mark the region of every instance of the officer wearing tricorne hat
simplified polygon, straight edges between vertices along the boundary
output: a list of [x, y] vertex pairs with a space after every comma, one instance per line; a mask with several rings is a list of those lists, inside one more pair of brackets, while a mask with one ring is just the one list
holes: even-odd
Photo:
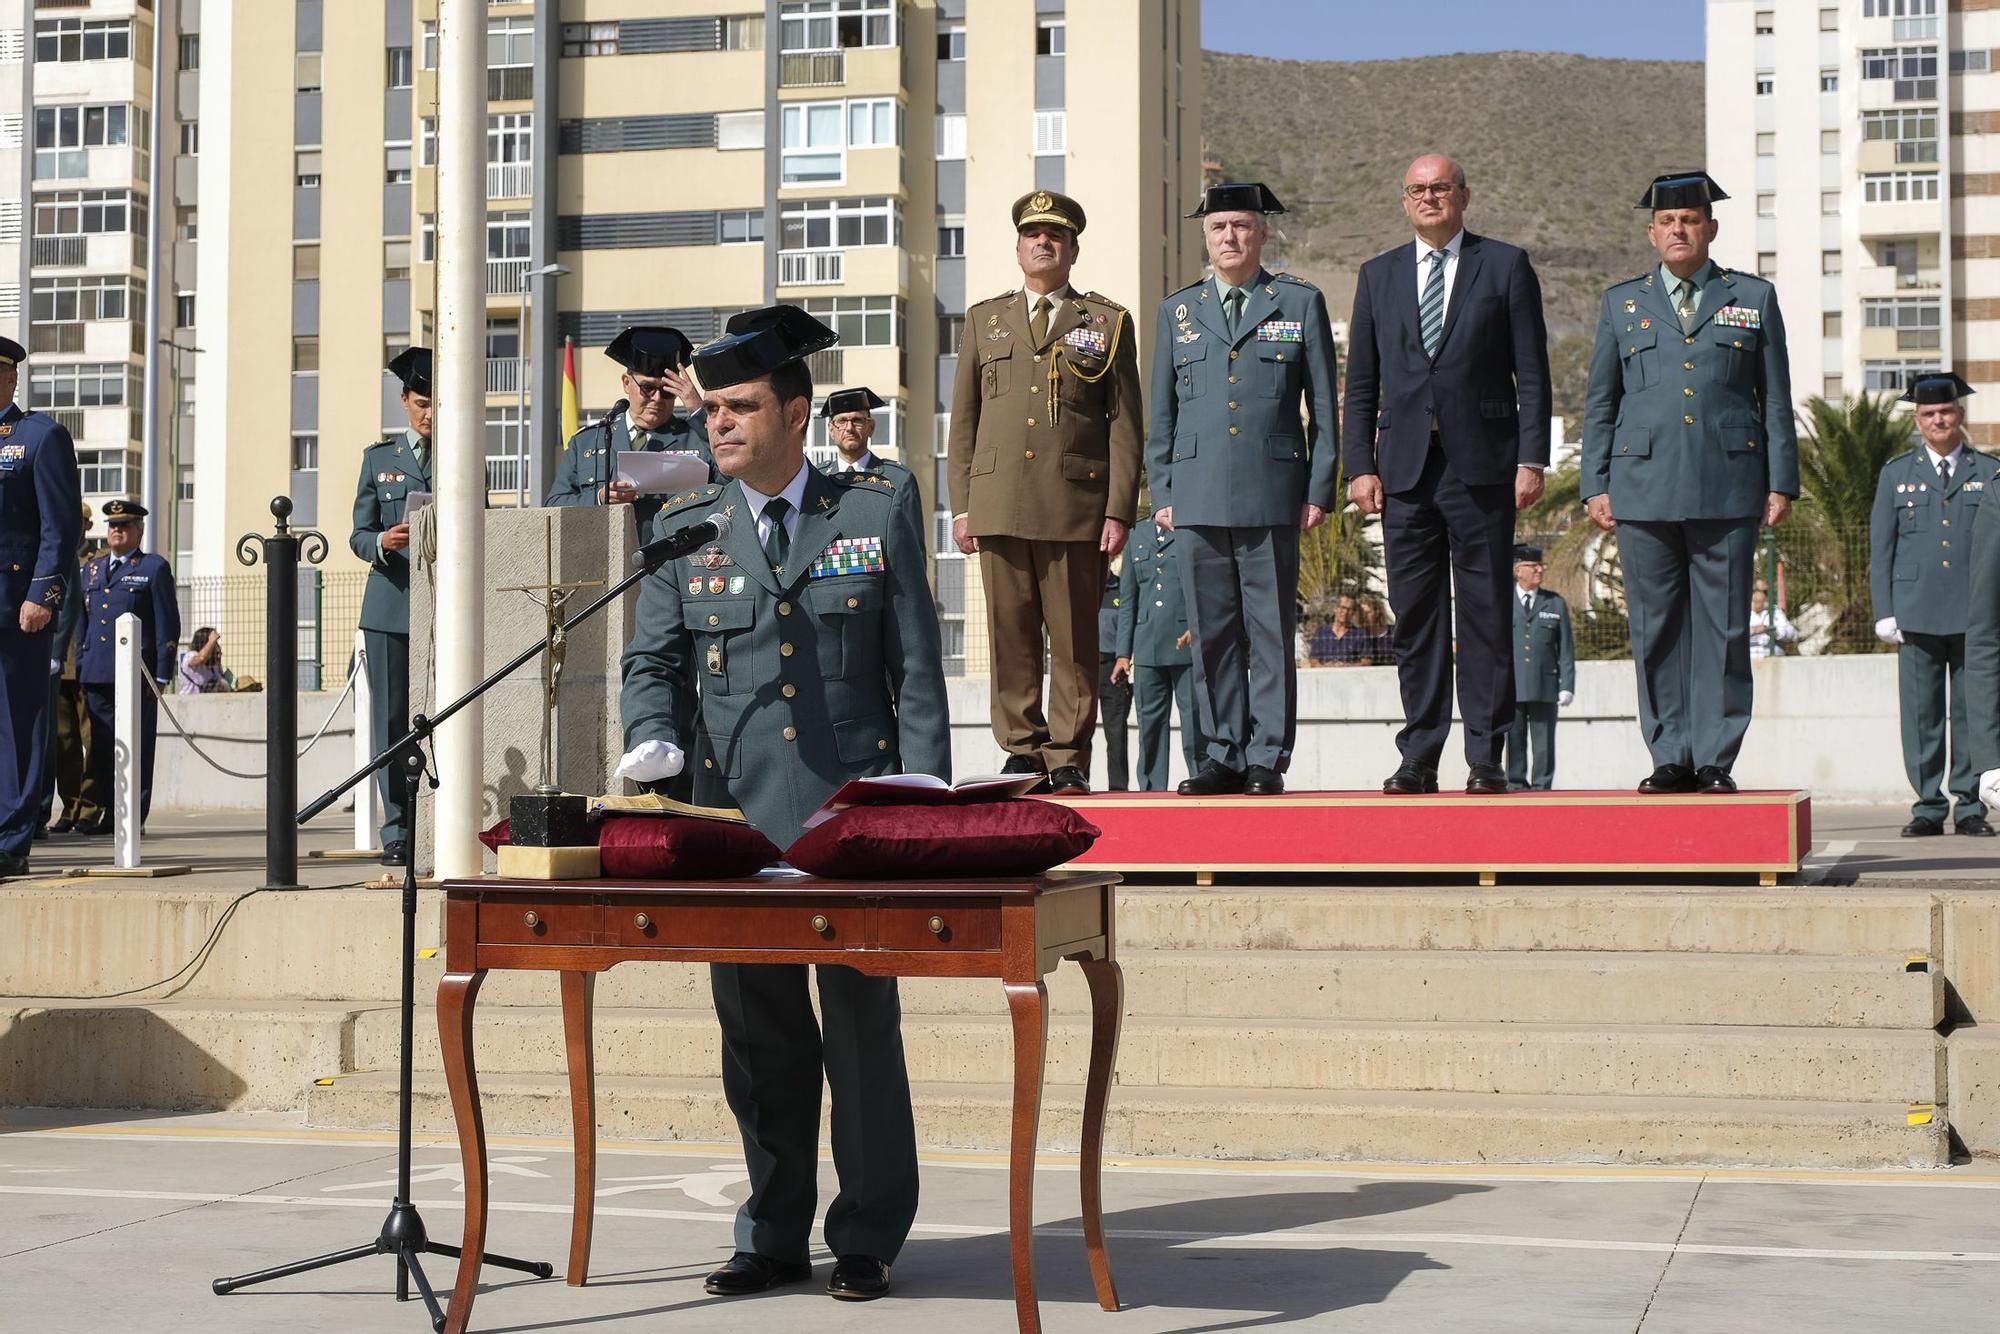
[[1728, 197], [1705, 172], [1657, 177], [1637, 205], [1651, 214], [1646, 234], [1661, 263], [1604, 292], [1591, 364], [1584, 422], [1581, 493], [1594, 524], [1617, 533], [1637, 676], [1640, 723], [1656, 769], [1638, 785], [1643, 793], [1734, 792], [1731, 772], [1751, 717], [1750, 606], [1758, 528], [1782, 522], [1800, 488], [1785, 330], [1771, 282], [1716, 266], [1708, 255], [1717, 230], [1712, 204]]
[[1573, 702], [1575, 685], [1575, 653], [1573, 627], [1565, 598], [1543, 586], [1544, 564], [1540, 547], [1518, 543], [1514, 550], [1513, 657], [1516, 713], [1506, 734], [1505, 753], [1508, 787], [1513, 790], [1547, 790], [1553, 787], [1557, 711]]
[[[707, 438], [699, 418], [699, 407], [685, 370], [694, 349], [682, 331], [668, 326], [633, 326], [622, 331], [605, 349], [606, 355], [625, 368], [620, 381], [626, 406], [578, 431], [565, 446], [557, 471], [543, 503], [550, 506], [584, 506], [598, 504], [631, 504], [640, 540], [649, 540], [652, 521], [664, 497], [639, 494], [631, 482], [620, 480], [616, 460], [619, 451], [695, 453], [708, 460]], [[676, 416], [676, 404], [685, 405], [689, 416]]]
[[[133, 501], [117, 497], [103, 504], [108, 549], [82, 567], [80, 594], [85, 604], [77, 622], [77, 672], [89, 715], [90, 738], [85, 765], [98, 792], [113, 793], [118, 618], [129, 611], [140, 620], [141, 664], [162, 689], [170, 686], [174, 678], [181, 625], [172, 569], [164, 556], [140, 550], [148, 509]], [[140, 683], [141, 752], [140, 811], [142, 825], [149, 811], [154, 767], [157, 709], [153, 691]], [[80, 830], [85, 833], [109, 832], [112, 820], [108, 810]]]
[[869, 446], [877, 427], [873, 411], [889, 404], [866, 385], [828, 393], [819, 414], [827, 421], [828, 438], [834, 449], [834, 457], [826, 472], [880, 472], [896, 482], [899, 503], [904, 505], [920, 533], [925, 533], [920, 492], [913, 473], [901, 463], [876, 455]]
[[1339, 428], [1337, 360], [1324, 296], [1313, 284], [1262, 267], [1268, 215], [1285, 211], [1273, 191], [1260, 183], [1209, 186], [1191, 217], [1200, 219], [1213, 275], [1166, 297], [1158, 309], [1152, 354], [1152, 411], [1147, 443], [1147, 475], [1159, 528], [1175, 533], [1193, 650], [1195, 692], [1207, 761], [1178, 788], [1186, 795], [1280, 794], [1296, 733], [1297, 698], [1295, 652], [1300, 534], [1316, 527], [1336, 504]]
[[[692, 681], [700, 692], [699, 731], [712, 745], [706, 760], [746, 817], [781, 849], [796, 841], [805, 820], [848, 778], [908, 772], [950, 777], [949, 737], [939, 634], [924, 545], [897, 493], [903, 484], [879, 470], [821, 473], [805, 460], [814, 388], [804, 358], [837, 342], [836, 333], [796, 306], [780, 305], [733, 316], [727, 336], [696, 351], [718, 481], [667, 500], [655, 528], [665, 538], [720, 510], [731, 519], [726, 535], [645, 578], [624, 663], [621, 705], [627, 749], [618, 774], [648, 784], [670, 778], [696, 750], [675, 703], [681, 687]], [[709, 1293], [738, 1296], [805, 1279], [816, 1198], [822, 1087], [832, 1090], [832, 1151], [840, 1191], [825, 1213], [825, 1242], [836, 1258], [828, 1293], [846, 1301], [880, 1297], [915, 1216], [918, 1182], [915, 1136], [895, 979], [822, 964], [816, 982], [825, 1029], [815, 1021], [803, 965], [714, 965], [711, 984], [723, 1038], [723, 1086], [742, 1133], [751, 1187], [736, 1221], [735, 1254], [706, 1279]]]
[[62, 654], [53, 642], [56, 619], [66, 599], [74, 596], [75, 561], [80, 537], [80, 483], [74, 447], [68, 431], [47, 415], [24, 411], [15, 401], [26, 350], [14, 340], [0, 338], [0, 877], [24, 874], [39, 812], [50, 719], [48, 688], [51, 662]]
[[[1143, 431], [1143, 409], [1130, 314], [1097, 293], [1078, 293], [1069, 283], [1086, 217], [1075, 199], [1039, 189], [1021, 197], [1011, 208], [1024, 287], [969, 307], [952, 400], [948, 455], [954, 542], [964, 554], [980, 553], [991, 663], [992, 724], [1010, 773], [1042, 772], [1056, 793], [1087, 792], [1099, 666], [1098, 617], [1107, 561], [1119, 555], [1135, 517]], [[1045, 641], [1050, 686], [1045, 711], [1042, 691]]]
[[1992, 836], [1969, 746], [1966, 671], [1971, 539], [2000, 464], [1965, 444], [1963, 398], [1974, 392], [1955, 372], [1919, 372], [1910, 378], [1900, 401], [1912, 404], [1920, 445], [1892, 459], [1880, 473], [1871, 515], [1870, 588], [1877, 636], [1897, 646], [1902, 745], [1906, 772], [1917, 796], [1904, 837], [1941, 835], [1947, 813], [1961, 835]]
[[[431, 348], [410, 347], [395, 358], [386, 369], [402, 383], [400, 400], [408, 420], [408, 428], [364, 449], [354, 505], [350, 548], [370, 566], [359, 624], [363, 633], [371, 700], [371, 726], [374, 746], [379, 751], [408, 731], [410, 531], [405, 511], [411, 493], [433, 493], [433, 354]], [[381, 831], [383, 865], [399, 865], [403, 861], [408, 833], [405, 779], [385, 768], [378, 775], [384, 813]]]

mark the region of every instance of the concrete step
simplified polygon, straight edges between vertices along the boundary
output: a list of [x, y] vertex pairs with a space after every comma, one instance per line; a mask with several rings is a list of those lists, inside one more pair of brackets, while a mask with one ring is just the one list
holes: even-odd
[[[1940, 1168], [1950, 1161], [1942, 1107], [1929, 1124], [1912, 1126], [1902, 1103], [1805, 1102], [1655, 1097], [1536, 1097], [1434, 1092], [1143, 1090], [1114, 1089], [1107, 1119], [1106, 1152], [1116, 1155], [1222, 1159], [1454, 1163], [1600, 1163], [1853, 1169]], [[600, 1132], [621, 1138], [733, 1144], [739, 1137], [716, 1080], [605, 1076], [596, 1083]], [[912, 1089], [920, 1144], [925, 1148], [1003, 1151], [1009, 1146], [1011, 1094], [1007, 1086], [919, 1084]], [[498, 1075], [481, 1079], [482, 1109], [489, 1134], [569, 1135], [568, 1086], [557, 1076]], [[307, 1121], [326, 1128], [389, 1128], [396, 1123], [395, 1077], [369, 1072], [311, 1089]], [[1081, 1089], [1057, 1084], [1045, 1090], [1039, 1144], [1048, 1152], [1075, 1152], [1081, 1123]], [[442, 1077], [426, 1074], [417, 1079], [413, 1118], [424, 1134], [449, 1134], [455, 1127]]]
[[[1120, 1085], [1204, 1089], [1422, 1090], [1519, 1094], [1943, 1102], [1944, 1040], [1929, 1031], [1670, 1026], [1608, 1030], [1598, 1026], [1476, 1023], [1410, 1024], [1389, 1022], [1138, 1017], [1125, 1022], [1116, 1066]], [[701, 1078], [720, 1070], [719, 1035], [712, 1012], [698, 1010], [599, 1010], [594, 1027], [598, 1070], [605, 1075]], [[1011, 1078], [1012, 1042], [1008, 1019], [1004, 1015], [904, 1016], [903, 1037], [911, 1079], [939, 1083], [999, 1083]], [[535, 1007], [482, 1007], [477, 1011], [476, 1061], [498, 1073], [534, 1074], [564, 1070], [560, 1011]], [[1064, 1015], [1051, 1022], [1048, 1079], [1081, 1084], [1087, 1069], [1089, 1023], [1084, 1016]], [[378, 1009], [357, 1016], [352, 1070], [392, 1069], [397, 1056], [396, 1012]], [[428, 1008], [418, 1014], [418, 1065], [438, 1068], [436, 1024]]]

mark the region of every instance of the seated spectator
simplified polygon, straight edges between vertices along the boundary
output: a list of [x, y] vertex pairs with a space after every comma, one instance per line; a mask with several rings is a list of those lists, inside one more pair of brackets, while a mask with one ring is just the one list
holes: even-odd
[[1309, 659], [1312, 666], [1332, 666], [1365, 665], [1372, 660], [1373, 644], [1368, 635], [1354, 622], [1355, 599], [1344, 595], [1336, 601], [1332, 620], [1314, 632], [1310, 646]]
[[1394, 633], [1389, 621], [1386, 603], [1381, 597], [1370, 594], [1359, 599], [1355, 614], [1357, 626], [1368, 639], [1363, 651], [1366, 662], [1381, 665], [1394, 665], [1397, 661], [1394, 643]]
[[1750, 656], [1754, 659], [1783, 656], [1796, 650], [1796, 631], [1782, 610], [1769, 606], [1767, 594], [1761, 582], [1753, 589], [1749, 627]]
[[182, 651], [178, 657], [177, 694], [221, 693], [230, 689], [221, 664], [219, 634], [213, 627], [202, 627], [195, 631], [188, 649]]

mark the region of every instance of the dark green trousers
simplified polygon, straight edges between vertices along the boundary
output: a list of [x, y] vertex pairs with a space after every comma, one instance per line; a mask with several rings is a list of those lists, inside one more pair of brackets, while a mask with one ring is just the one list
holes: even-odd
[[1964, 679], [1965, 635], [1906, 634], [1898, 650], [1901, 733], [1906, 773], [1917, 796], [1911, 814], [1944, 822], [1949, 813], [1956, 822], [1986, 815], [1986, 810], [1977, 793], [1979, 774], [1972, 769], [1967, 731], [1968, 709]]
[[1553, 701], [1518, 701], [1514, 720], [1505, 734], [1505, 764], [1510, 787], [1548, 790], [1552, 788], [1555, 759], [1555, 735], [1558, 707]]

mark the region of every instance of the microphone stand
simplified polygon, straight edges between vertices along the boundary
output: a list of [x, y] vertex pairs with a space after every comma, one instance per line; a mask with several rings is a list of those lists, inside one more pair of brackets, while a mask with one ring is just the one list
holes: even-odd
[[[446, 1316], [418, 1261], [423, 1254], [460, 1258], [460, 1247], [432, 1241], [411, 1197], [414, 1001], [416, 945], [418, 788], [423, 779], [435, 790], [439, 781], [425, 751], [437, 727], [547, 649], [547, 638], [542, 638], [431, 716], [416, 714], [407, 733], [377, 754], [362, 768], [298, 812], [296, 822], [302, 825], [379, 771], [388, 769], [406, 785], [406, 807], [409, 823], [403, 866], [400, 1024], [401, 1045], [398, 1096], [397, 1184], [390, 1210], [373, 1242], [239, 1276], [213, 1279], [211, 1287], [218, 1296], [241, 1288], [377, 1255], [392, 1255], [397, 1261], [396, 1300], [407, 1301], [412, 1277], [436, 1330], [443, 1330]], [[638, 567], [561, 625], [564, 633], [585, 622], [675, 555], [663, 547], [637, 553]], [[480, 1262], [548, 1279], [554, 1272], [550, 1263], [517, 1259], [486, 1252]]]

